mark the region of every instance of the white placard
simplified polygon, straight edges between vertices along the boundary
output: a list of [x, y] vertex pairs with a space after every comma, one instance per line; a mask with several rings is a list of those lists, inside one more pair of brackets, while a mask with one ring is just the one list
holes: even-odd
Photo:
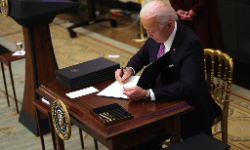
[[121, 56], [119, 55], [108, 55], [109, 58], [119, 58]]
[[50, 105], [50, 102], [43, 97], [42, 99], [41, 97], [42, 102], [46, 103], [46, 104]]
[[79, 90], [68, 93], [65, 94], [72, 99], [83, 96], [93, 93], [100, 91], [99, 90], [92, 86]]

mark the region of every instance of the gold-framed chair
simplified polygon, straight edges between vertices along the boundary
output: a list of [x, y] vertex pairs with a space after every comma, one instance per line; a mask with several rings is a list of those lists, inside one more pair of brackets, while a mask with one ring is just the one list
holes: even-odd
[[[209, 85], [210, 91], [211, 94], [213, 98], [222, 108], [222, 115], [214, 121], [213, 127], [214, 126], [220, 122], [221, 124], [221, 131], [219, 132], [213, 133], [213, 135], [218, 135], [216, 134], [222, 133], [222, 141], [226, 143], [228, 143], [228, 119], [229, 101], [231, 90], [233, 70], [233, 59], [227, 54], [219, 50], [209, 49], [211, 48], [208, 48], [204, 49], [204, 63], [205, 79]], [[209, 64], [208, 60], [211, 60], [211, 65], [207, 66]]]

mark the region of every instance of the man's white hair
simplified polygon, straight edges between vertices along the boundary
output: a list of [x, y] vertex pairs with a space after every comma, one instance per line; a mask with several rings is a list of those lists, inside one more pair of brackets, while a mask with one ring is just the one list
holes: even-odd
[[178, 17], [174, 9], [170, 6], [163, 2], [159, 0], [154, 0], [149, 2], [143, 6], [140, 12], [140, 17], [143, 18], [149, 19], [150, 18], [156, 17], [156, 19], [160, 24], [163, 28], [168, 20], [174, 21], [178, 20]]

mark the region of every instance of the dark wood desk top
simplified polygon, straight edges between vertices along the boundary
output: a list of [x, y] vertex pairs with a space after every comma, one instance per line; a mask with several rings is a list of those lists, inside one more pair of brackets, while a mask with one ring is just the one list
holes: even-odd
[[[84, 96], [73, 99], [71, 99], [64, 94], [72, 91], [58, 82], [54, 81], [49, 83], [42, 85], [35, 91], [40, 95], [44, 97], [52, 103], [56, 99], [61, 99], [65, 104], [70, 114], [84, 124], [89, 128], [90, 128], [106, 139], [109, 139], [113, 137], [123, 133], [163, 119], [168, 118], [185, 113], [190, 111], [194, 108], [188, 105], [185, 101], [177, 101], [162, 103], [148, 102], [150, 101], [143, 100], [135, 102], [131, 102], [127, 100], [121, 99], [103, 97], [95, 96], [98, 92]], [[133, 119], [118, 123], [107, 127], [101, 122], [94, 117], [90, 112], [91, 109], [111, 104], [117, 103], [121, 106], [127, 111], [135, 117]], [[113, 79], [102, 82], [92, 85], [100, 91], [115, 81], [114, 79]]]
[[13, 53], [16, 53], [14, 52], [8, 52], [10, 53], [5, 53], [1, 55], [0, 54], [0, 58], [1, 62], [2, 62], [6, 65], [7, 65], [11, 62], [21, 59], [25, 58], [25, 54], [24, 56], [12, 56]]
[[39, 110], [47, 114], [51, 112], [50, 110], [50, 106], [47, 104], [39, 100], [32, 102]]

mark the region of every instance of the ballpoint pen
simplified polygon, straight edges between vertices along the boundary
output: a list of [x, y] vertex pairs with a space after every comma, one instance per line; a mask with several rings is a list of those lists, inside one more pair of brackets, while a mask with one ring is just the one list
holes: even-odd
[[[121, 69], [121, 75], [120, 75], [122, 79], [123, 75], [123, 66]], [[122, 81], [121, 84], [123, 84]]]

